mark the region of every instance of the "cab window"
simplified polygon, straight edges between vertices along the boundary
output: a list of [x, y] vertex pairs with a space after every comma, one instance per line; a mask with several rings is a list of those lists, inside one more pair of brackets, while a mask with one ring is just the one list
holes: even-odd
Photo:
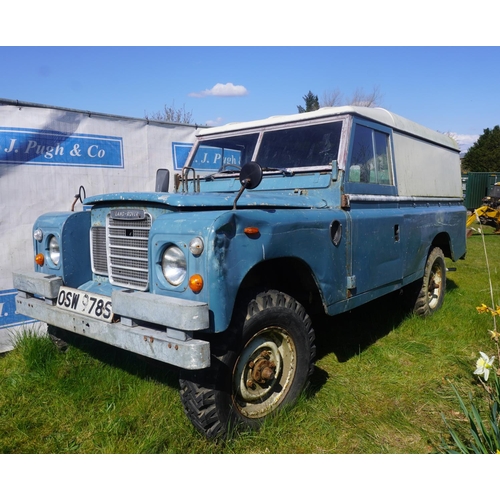
[[363, 125], [357, 124], [355, 128], [348, 178], [349, 182], [358, 183], [384, 185], [390, 186], [394, 184], [392, 172], [392, 168], [390, 152], [390, 137], [387, 133], [367, 127]]

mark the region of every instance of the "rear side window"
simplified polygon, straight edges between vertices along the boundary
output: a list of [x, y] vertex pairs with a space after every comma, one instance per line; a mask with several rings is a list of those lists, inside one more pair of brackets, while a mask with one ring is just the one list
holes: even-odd
[[370, 184], [387, 185], [394, 185], [392, 169], [390, 150], [390, 139], [389, 134], [361, 125], [357, 124], [355, 130], [349, 172], [349, 182]]

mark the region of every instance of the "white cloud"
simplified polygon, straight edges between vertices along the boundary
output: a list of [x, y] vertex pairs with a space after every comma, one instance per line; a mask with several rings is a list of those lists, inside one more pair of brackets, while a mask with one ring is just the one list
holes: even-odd
[[478, 139], [480, 135], [466, 134], [460, 134], [453, 132], [448, 133], [458, 144], [461, 150], [461, 153], [465, 153]]
[[207, 89], [200, 92], [195, 92], [188, 94], [191, 97], [205, 97], [209, 96], [222, 97], [238, 97], [243, 96], [248, 94], [248, 90], [244, 86], [240, 85], [235, 85], [232, 83], [220, 84], [222, 83], [218, 83], [211, 88], [212, 89]]
[[217, 126], [222, 125], [224, 120], [223, 119], [222, 117], [219, 117], [214, 120], [208, 120], [206, 123], [206, 125], [211, 127], [213, 126]]

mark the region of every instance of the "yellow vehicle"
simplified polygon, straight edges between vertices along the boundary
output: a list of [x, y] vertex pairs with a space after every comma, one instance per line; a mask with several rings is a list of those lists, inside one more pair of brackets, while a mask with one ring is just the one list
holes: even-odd
[[491, 189], [489, 194], [490, 195], [482, 199], [483, 205], [475, 210], [467, 220], [466, 226], [467, 228], [467, 236], [472, 235], [473, 229], [469, 227], [478, 220], [483, 225], [487, 225], [495, 228], [495, 234], [500, 234], [500, 183], [496, 183]]

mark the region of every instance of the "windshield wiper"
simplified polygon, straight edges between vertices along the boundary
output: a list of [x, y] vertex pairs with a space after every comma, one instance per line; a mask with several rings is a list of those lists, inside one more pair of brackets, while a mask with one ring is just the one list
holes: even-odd
[[286, 168], [272, 167], [263, 167], [262, 169], [264, 172], [269, 171], [281, 171], [283, 174], [283, 176], [293, 176], [294, 174], [294, 172]]
[[211, 174], [206, 177], [205, 176], [205, 180], [214, 180], [216, 176], [228, 174], [239, 174], [242, 168], [238, 165], [233, 163], [227, 163], [222, 165], [216, 173]]
[[[223, 177], [229, 175], [239, 174], [239, 170], [231, 170], [223, 169], [225, 170], [220, 169], [220, 170], [214, 173], [208, 175], [203, 179], [210, 181], [214, 180], [219, 177]], [[295, 173], [291, 170], [286, 168], [272, 167], [262, 167], [263, 172], [281, 172], [285, 176], [294, 176]]]

